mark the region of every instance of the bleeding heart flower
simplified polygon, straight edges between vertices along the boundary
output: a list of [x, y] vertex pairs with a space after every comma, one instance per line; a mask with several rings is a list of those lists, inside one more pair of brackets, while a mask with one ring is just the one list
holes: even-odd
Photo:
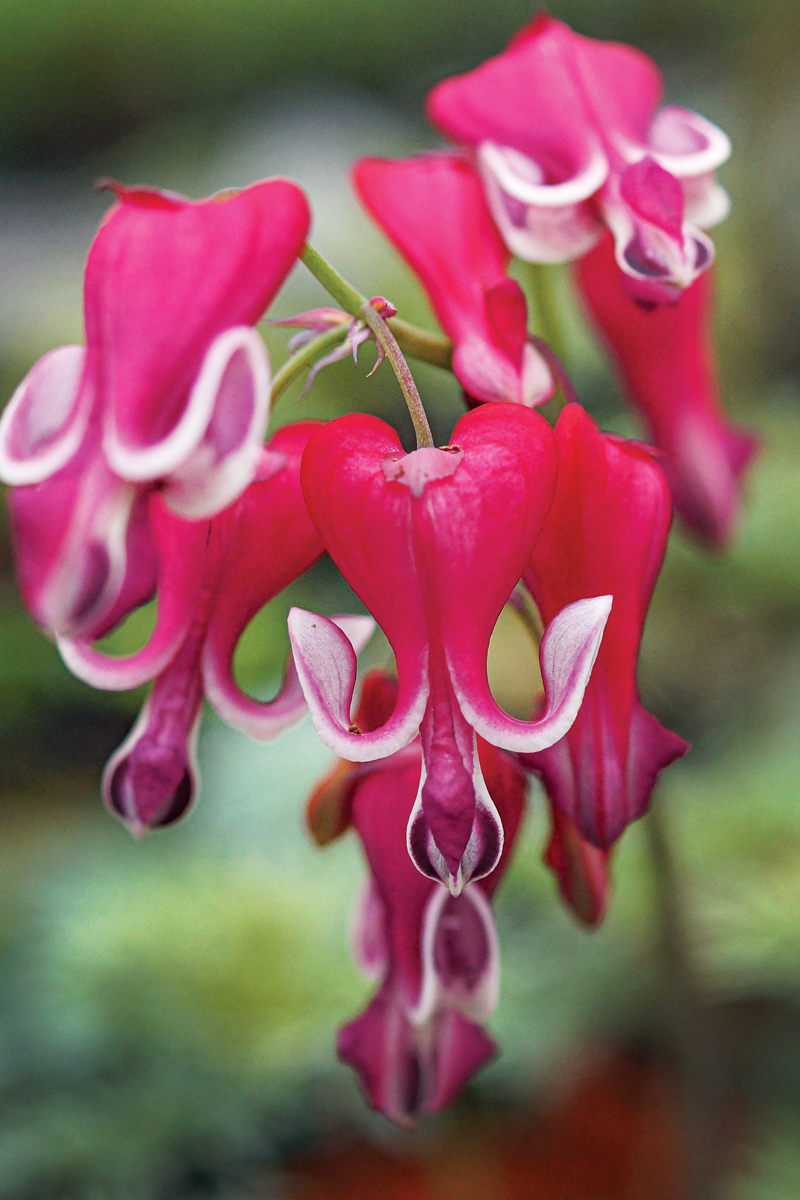
[[[422, 750], [418, 740], [388, 758], [364, 766], [340, 762], [316, 790], [308, 810], [312, 830], [324, 829], [323, 843], [353, 824], [367, 856], [372, 877], [361, 906], [354, 939], [357, 961], [368, 978], [379, 983], [379, 990], [364, 1012], [339, 1032], [338, 1055], [358, 1072], [370, 1105], [405, 1127], [453, 1102], [469, 1078], [497, 1051], [482, 1027], [495, 1007], [499, 988], [499, 953], [489, 899], [505, 872], [523, 812], [526, 780], [507, 756], [479, 738], [478, 751], [486, 783], [506, 831], [504, 852], [491, 874], [465, 887], [459, 897], [417, 872], [405, 852], [406, 827], [416, 799], [422, 768]], [[366, 675], [355, 720], [366, 733], [388, 721], [397, 699], [397, 685], [380, 671]]]
[[519, 405], [493, 404], [471, 411], [456, 424], [452, 446], [404, 452], [394, 430], [372, 416], [352, 415], [331, 422], [311, 438], [303, 460], [302, 481], [308, 508], [334, 561], [382, 628], [395, 652], [399, 683], [398, 702], [388, 722], [365, 733], [349, 715], [356, 674], [355, 656], [347, 639], [330, 620], [293, 608], [288, 625], [297, 669], [319, 737], [343, 759], [364, 762], [391, 755], [421, 733], [424, 769], [408, 832], [409, 851], [422, 874], [445, 881], [456, 896], [468, 880], [488, 875], [498, 863], [503, 843], [502, 824], [483, 778], [476, 749], [476, 732], [495, 745], [517, 751], [538, 751], [563, 737], [577, 714], [611, 604], [610, 595], [578, 600], [552, 619], [539, 651], [547, 698], [543, 714], [533, 722], [518, 721], [502, 711], [492, 696], [487, 679], [487, 649], [495, 623], [530, 558], [552, 498], [556, 471], [556, 448], [552, 432], [542, 417]]
[[649, 435], [663, 455], [659, 460], [669, 482], [676, 510], [691, 531], [712, 547], [724, 547], [735, 527], [740, 510], [739, 477], [758, 448], [756, 438], [730, 424], [721, 404], [711, 338], [712, 275], [708, 274], [695, 281], [677, 305], [648, 311], [630, 300], [615, 268], [612, 241], [606, 238], [577, 265], [575, 277], [590, 314], [616, 360], [630, 398], [645, 419]]
[[[596, 663], [578, 715], [565, 736], [541, 750], [521, 756], [525, 765], [538, 771], [554, 805], [584, 839], [602, 851], [611, 847], [629, 823], [646, 811], [659, 771], [690, 749], [685, 741], [665, 728], [638, 703], [636, 664], [646, 613], [665, 552], [671, 517], [669, 492], [661, 469], [644, 447], [601, 433], [580, 406], [572, 403], [560, 414], [555, 434], [559, 452], [559, 470], [555, 499], [523, 577], [545, 622], [587, 591], [613, 591], [614, 601]], [[556, 834], [563, 844], [566, 828], [562, 824]]]
[[[318, 558], [324, 546], [305, 509], [299, 478], [301, 455], [318, 422], [304, 422], [279, 429], [263, 454], [267, 476], [250, 484], [235, 502], [209, 521], [188, 522], [172, 513], [159, 492], [149, 495], [150, 521], [157, 560], [158, 618], [150, 639], [139, 652], [124, 658], [109, 656], [85, 640], [59, 638], [58, 645], [69, 670], [93, 686], [111, 690], [125, 690], [154, 679], [154, 687], [126, 741], [109, 760], [102, 786], [107, 804], [136, 834], [173, 821], [185, 812], [195, 796], [197, 781], [195, 745], [204, 694], [224, 720], [260, 740], [274, 737], [305, 713], [305, 701], [291, 663], [281, 690], [274, 700], [262, 703], [242, 693], [232, 674], [232, 660], [239, 638], [256, 613]], [[369, 617], [338, 618], [360, 647], [373, 627]], [[273, 472], [276, 458], [285, 465]]]
[[675, 106], [659, 108], [663, 84], [656, 64], [632, 47], [582, 37], [546, 14], [540, 14], [512, 40], [505, 52], [466, 74], [441, 81], [429, 95], [428, 112], [434, 124], [455, 142], [473, 149], [495, 219], [512, 253], [529, 261], [558, 262], [580, 257], [593, 247], [607, 224], [615, 236], [617, 262], [631, 296], [653, 303], [673, 302], [712, 261], [714, 245], [702, 231], [722, 219], [728, 210], [728, 195], [714, 182], [714, 171], [730, 154], [730, 142], [722, 131], [697, 114]]
[[303, 245], [310, 219], [305, 195], [289, 181], [272, 179], [238, 192], [195, 203], [171, 193], [112, 184], [117, 200], [100, 227], [88, 257], [85, 282], [86, 348], [66, 345], [43, 356], [20, 385], [0, 420], [0, 478], [15, 487], [10, 499], [19, 578], [25, 602], [40, 625], [63, 635], [97, 637], [152, 590], [154, 552], [144, 533], [147, 489], [157, 482], [165, 504], [182, 518], [206, 519], [230, 504], [256, 475], [269, 413], [270, 364], [263, 342], [254, 327], [277, 292]]
[[510, 255], [495, 226], [485, 200], [481, 184], [466, 160], [453, 154], [436, 153], [403, 160], [363, 159], [354, 167], [353, 178], [360, 199], [421, 280], [443, 330], [454, 343], [453, 371], [470, 399], [482, 401], [504, 400], [533, 406], [548, 400], [555, 387], [548, 365], [528, 335], [527, 305], [520, 286], [506, 274]]

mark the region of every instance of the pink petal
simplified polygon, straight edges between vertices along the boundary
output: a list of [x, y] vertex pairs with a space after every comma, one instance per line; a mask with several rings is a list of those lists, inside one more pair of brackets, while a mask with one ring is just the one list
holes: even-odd
[[629, 396], [648, 424], [648, 436], [665, 455], [660, 462], [667, 476], [677, 512], [693, 532], [714, 547], [726, 544], [738, 520], [740, 502], [738, 478], [757, 449], [755, 438], [731, 425], [721, 405], [709, 326], [711, 314], [711, 278], [701, 277], [685, 292], [679, 304], [644, 312], [626, 293], [615, 264], [612, 244], [609, 238], [580, 263], [576, 279], [592, 317], [616, 359]]
[[196, 202], [152, 190], [114, 187], [119, 202], [108, 214], [90, 251], [86, 274], [87, 367], [106, 417], [106, 451], [112, 464], [130, 465], [131, 456], [159, 445], [180, 425], [203, 359], [215, 337], [234, 326], [255, 324], [265, 311], [295, 261], [308, 230], [309, 212], [304, 194], [288, 180], [264, 181], [234, 194]]
[[555, 428], [561, 463], [555, 499], [524, 577], [545, 622], [584, 592], [614, 588], [614, 602], [593, 673], [576, 720], [562, 741], [525, 757], [526, 766], [539, 770], [552, 803], [576, 826], [581, 837], [603, 851], [612, 845], [628, 824], [646, 811], [658, 772], [689, 748], [682, 739], [666, 730], [639, 706], [636, 685], [636, 662], [646, 614], [666, 548], [672, 511], [667, 486], [659, 465], [644, 448], [602, 434], [581, 407], [573, 403], [564, 409]]
[[370, 982], [382, 981], [388, 971], [390, 960], [390, 951], [386, 935], [386, 910], [378, 888], [373, 878], [367, 884], [357, 911], [357, 916], [353, 933], [353, 954], [359, 968]]
[[479, 179], [468, 161], [454, 155], [437, 153], [404, 160], [363, 159], [354, 168], [354, 181], [359, 197], [424, 284], [441, 326], [454, 343], [453, 370], [468, 394], [481, 401], [504, 400], [532, 405], [542, 402], [553, 391], [549, 373], [542, 361], [523, 366], [527, 345], [527, 310], [521, 288], [506, 275], [509, 255], [488, 211]]
[[[89, 440], [81, 450], [59, 471], [39, 484], [16, 487], [8, 495], [18, 581], [26, 606], [40, 625], [64, 636], [92, 636], [107, 628], [107, 617], [125, 591], [138, 603], [148, 598], [154, 588], [154, 559], [146, 536], [142, 539], [136, 488], [114, 476]], [[129, 561], [128, 550], [130, 541], [144, 556], [144, 561]]]
[[607, 907], [610, 888], [607, 851], [600, 850], [582, 838], [575, 823], [567, 817], [554, 805], [551, 810], [552, 824], [551, 836], [544, 857], [545, 862], [557, 876], [562, 899], [573, 911], [580, 921], [592, 929], [602, 922]]
[[155, 495], [150, 502], [150, 514], [157, 554], [158, 594], [158, 612], [156, 624], [150, 639], [140, 651], [127, 656], [112, 656], [96, 649], [89, 639], [62, 637], [57, 642], [63, 659], [73, 674], [95, 687], [106, 690], [127, 690], [155, 678], [171, 661], [185, 638], [201, 592], [206, 565], [205, 556], [209, 533], [208, 523], [186, 523], [171, 515]]
[[77, 452], [83, 440], [93, 398], [91, 389], [82, 385], [86, 350], [79, 346], [63, 346], [46, 354], [36, 363], [16, 390], [0, 417], [0, 478], [9, 485], [26, 485], [39, 483], [60, 470]]
[[232, 660], [240, 637], [254, 616], [273, 598], [314, 563], [323, 551], [322, 541], [308, 515], [300, 486], [300, 461], [309, 437], [320, 427], [318, 422], [301, 422], [283, 427], [274, 435], [262, 457], [273, 461], [279, 456], [284, 465], [278, 472], [250, 485], [237, 501], [213, 520], [220, 551], [216, 593], [203, 654], [204, 684], [209, 700], [223, 719], [259, 739], [271, 739], [303, 714], [306, 704], [291, 664], [282, 691], [273, 701], [261, 703], [242, 692], [232, 675]]

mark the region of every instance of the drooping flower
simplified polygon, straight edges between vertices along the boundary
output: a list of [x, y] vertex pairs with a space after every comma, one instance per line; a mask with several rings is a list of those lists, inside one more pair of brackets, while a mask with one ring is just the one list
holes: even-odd
[[496, 746], [518, 751], [537, 751], [563, 737], [575, 717], [592, 667], [612, 597], [581, 599], [553, 618], [539, 650], [547, 698], [543, 713], [533, 723], [512, 719], [495, 702], [487, 681], [487, 650], [494, 625], [532, 553], [553, 494], [557, 453], [552, 431], [542, 417], [519, 405], [495, 404], [472, 410], [456, 424], [452, 446], [404, 452], [394, 431], [376, 418], [356, 414], [334, 420], [313, 436], [303, 457], [302, 480], [308, 508], [334, 561], [380, 625], [395, 652], [399, 685], [397, 705], [387, 723], [366, 733], [349, 716], [355, 680], [355, 658], [349, 642], [333, 624], [314, 614], [293, 608], [288, 626], [298, 672], [319, 737], [343, 759], [362, 762], [388, 757], [421, 733], [424, 771], [409, 827], [409, 850], [420, 872], [446, 882], [455, 896], [470, 878], [480, 878], [494, 870], [502, 849], [503, 827], [482, 775], [475, 747], [476, 732]]
[[[72, 673], [99, 689], [124, 690], [154, 679], [154, 687], [127, 739], [110, 759], [102, 781], [106, 803], [136, 833], [172, 822], [186, 811], [195, 796], [197, 779], [195, 745], [204, 694], [224, 720], [260, 740], [274, 737], [306, 712], [302, 692], [291, 664], [278, 697], [264, 704], [244, 694], [233, 677], [232, 660], [240, 636], [256, 613], [318, 558], [324, 547], [303, 502], [299, 476], [302, 451], [320, 423], [304, 422], [279, 429], [263, 453], [267, 477], [253, 481], [233, 504], [208, 521], [187, 521], [173, 514], [158, 491], [149, 496], [149, 519], [157, 557], [158, 619], [150, 639], [140, 651], [124, 658], [109, 656], [85, 640], [60, 638], [57, 644]], [[367, 617], [342, 619], [356, 642], [361, 643], [373, 624]], [[274, 473], [275, 458], [284, 464]]]
[[520, 286], [506, 274], [510, 255], [494, 224], [479, 181], [467, 160], [453, 154], [434, 153], [402, 160], [363, 159], [354, 167], [353, 182], [363, 203], [421, 280], [442, 328], [454, 344], [452, 369], [470, 399], [482, 401], [504, 400], [534, 406], [551, 397], [554, 386], [548, 363], [529, 339], [527, 305]]
[[440, 82], [429, 95], [428, 112], [434, 124], [455, 142], [473, 150], [498, 227], [513, 254], [530, 261], [557, 262], [581, 257], [599, 240], [605, 224], [614, 232], [617, 261], [631, 295], [648, 302], [671, 302], [712, 262], [714, 245], [702, 230], [724, 218], [728, 208], [727, 194], [714, 182], [714, 170], [729, 157], [730, 143], [722, 131], [697, 114], [675, 106], [660, 107], [663, 83], [656, 64], [632, 47], [582, 37], [544, 13], [517, 34], [504, 52], [469, 72]]
[[575, 277], [590, 314], [616, 361], [629, 396], [646, 421], [648, 434], [663, 454], [659, 461], [669, 481], [676, 510], [690, 530], [712, 547], [721, 547], [728, 541], [736, 524], [740, 509], [739, 478], [758, 447], [755, 437], [734, 427], [722, 409], [711, 338], [711, 272], [701, 277], [686, 290], [679, 305], [647, 311], [630, 300], [615, 268], [612, 241], [606, 238], [577, 264]]
[[64, 346], [43, 356], [18, 388], [0, 421], [0, 478], [13, 486], [10, 501], [19, 580], [25, 602], [39, 624], [60, 634], [98, 637], [153, 591], [156, 554], [147, 537], [147, 491], [157, 482], [165, 504], [182, 518], [206, 519], [230, 504], [256, 475], [269, 413], [270, 365], [264, 344], [254, 327], [277, 292], [301, 250], [310, 220], [305, 195], [289, 181], [274, 180], [196, 203], [171, 193], [111, 184], [118, 200], [102, 223], [88, 256], [85, 281], [86, 347]]
[[[525, 764], [539, 773], [553, 805], [575, 826], [581, 837], [600, 850], [608, 850], [628, 825], [647, 809], [658, 772], [689, 749], [685, 741], [665, 728], [639, 704], [635, 665], [646, 614], [665, 551], [671, 517], [670, 493], [660, 468], [645, 447], [602, 433], [578, 404], [565, 407], [554, 431], [559, 451], [558, 480], [553, 504], [523, 577], [545, 622], [585, 592], [613, 590], [614, 601], [596, 663], [578, 715], [565, 736], [541, 750], [521, 756]], [[561, 826], [562, 843], [568, 831]]]
[[[353, 824], [364, 847], [371, 874], [356, 927], [355, 950], [360, 967], [380, 987], [364, 1013], [339, 1031], [338, 1055], [358, 1072], [370, 1105], [405, 1126], [452, 1103], [470, 1077], [497, 1051], [482, 1027], [495, 1007], [499, 985], [499, 954], [489, 900], [505, 871], [525, 806], [525, 779], [507, 756], [479, 738], [478, 751], [486, 783], [507, 834], [503, 854], [492, 872], [453, 897], [443, 885], [418, 873], [405, 852], [406, 829], [417, 793], [422, 769], [422, 749], [418, 740], [388, 758], [362, 766], [341, 762], [315, 792], [309, 808], [310, 825], [323, 844]], [[397, 685], [380, 671], [366, 675], [355, 719], [365, 732], [386, 723], [397, 700]]]

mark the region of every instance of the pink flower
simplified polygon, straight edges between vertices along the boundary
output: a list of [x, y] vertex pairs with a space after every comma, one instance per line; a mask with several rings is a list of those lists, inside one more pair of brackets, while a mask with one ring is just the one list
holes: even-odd
[[404, 452], [394, 430], [372, 416], [352, 415], [331, 422], [311, 438], [303, 460], [302, 482], [309, 511], [334, 561], [382, 628], [395, 652], [400, 689], [393, 715], [377, 729], [365, 733], [349, 715], [355, 680], [355, 658], [348, 640], [326, 619], [294, 608], [289, 615], [289, 630], [296, 665], [318, 735], [345, 760], [364, 762], [392, 755], [421, 733], [424, 771], [408, 830], [409, 851], [422, 874], [445, 881], [456, 896], [468, 880], [488, 875], [498, 863], [503, 843], [502, 823], [484, 781], [476, 750], [476, 733], [498, 747], [519, 751], [537, 751], [563, 737], [576, 716], [612, 601], [609, 595], [580, 600], [557, 615], [545, 634], [540, 653], [547, 700], [542, 715], [534, 722], [515, 721], [498, 707], [487, 682], [487, 650], [493, 627], [531, 555], [552, 498], [556, 471], [556, 448], [552, 432], [542, 417], [517, 404], [492, 404], [471, 411], [456, 424], [451, 446]]
[[609, 849], [627, 826], [647, 809], [658, 772], [690, 748], [684, 740], [666, 729], [638, 703], [636, 664], [646, 613], [664, 555], [671, 518], [669, 492], [661, 470], [644, 447], [601, 433], [579, 404], [565, 407], [555, 428], [560, 464], [555, 499], [523, 577], [545, 622], [587, 591], [613, 591], [614, 602], [593, 672], [576, 719], [564, 737], [541, 750], [522, 756], [525, 764], [539, 772], [554, 806], [575, 825], [581, 837], [602, 851]]
[[103, 221], [88, 256], [85, 284], [86, 347], [64, 346], [42, 357], [16, 391], [0, 422], [0, 478], [15, 486], [10, 499], [19, 579], [24, 599], [39, 624], [60, 634], [98, 636], [153, 591], [155, 559], [146, 531], [147, 490], [157, 482], [166, 505], [182, 518], [206, 519], [230, 504], [256, 475], [269, 411], [270, 366], [265, 347], [254, 327], [292, 267], [309, 229], [309, 209], [303, 193], [289, 181], [272, 179], [236, 193], [195, 203], [171, 193], [112, 185], [118, 200]]
[[353, 168], [354, 185], [365, 206], [423, 283], [444, 333], [454, 342], [453, 369], [469, 398], [481, 401], [507, 400], [533, 406], [549, 399], [554, 387], [549, 367], [528, 336], [527, 305], [520, 286], [506, 275], [510, 254], [496, 228], [486, 204], [481, 185], [466, 159], [442, 153], [401, 160], [363, 159]]
[[[488, 901], [504, 873], [524, 810], [525, 779], [507, 756], [479, 738], [478, 751], [486, 783], [506, 831], [505, 849], [493, 871], [479, 882], [468, 884], [457, 898], [416, 870], [405, 852], [406, 827], [415, 802], [422, 768], [422, 752], [418, 740], [390, 757], [361, 767], [340, 763], [311, 799], [310, 818], [313, 829], [323, 824], [336, 835], [352, 823], [363, 844], [372, 876], [356, 923], [355, 952], [361, 968], [380, 988], [364, 1012], [339, 1032], [338, 1055], [358, 1072], [370, 1105], [405, 1126], [452, 1103], [473, 1073], [497, 1052], [494, 1044], [482, 1028], [496, 1004], [499, 986], [499, 954], [493, 919]], [[389, 720], [397, 697], [397, 686], [380, 671], [366, 675], [355, 720], [366, 731]], [[336, 811], [321, 822], [321, 807]]]
[[[150, 492], [149, 517], [157, 559], [158, 619], [149, 641], [140, 651], [125, 658], [114, 658], [94, 648], [88, 640], [58, 639], [65, 664], [80, 678], [100, 689], [124, 690], [155, 679], [153, 689], [126, 741], [109, 760], [103, 779], [104, 796], [110, 809], [124, 820], [135, 834], [173, 821], [184, 813], [194, 798], [197, 782], [195, 747], [204, 694], [224, 721], [261, 740], [274, 737], [306, 712], [302, 692], [291, 666], [278, 697], [263, 704], [242, 693], [232, 674], [232, 659], [240, 636], [256, 613], [318, 558], [324, 546], [305, 509], [299, 478], [302, 451], [319, 423], [304, 422], [279, 429], [264, 452], [265, 476], [251, 483], [233, 504], [211, 520], [188, 522], [172, 513], [160, 492]], [[340, 618], [359, 645], [373, 625], [367, 617]], [[274, 471], [276, 458], [284, 465]]]
[[663, 81], [655, 64], [635, 48], [582, 37], [543, 13], [517, 34], [504, 52], [465, 74], [442, 81], [429, 95], [428, 110], [432, 121], [448, 138], [473, 149], [494, 216], [511, 251], [527, 261], [558, 262], [582, 256], [598, 241], [606, 224], [614, 233], [617, 261], [631, 295], [649, 302], [672, 302], [713, 259], [713, 244], [703, 231], [727, 214], [728, 196], [714, 181], [714, 170], [729, 157], [730, 144], [724, 133], [699, 115], [675, 106], [660, 107]]
[[676, 510], [690, 530], [713, 547], [722, 547], [732, 534], [740, 512], [739, 479], [758, 446], [754, 437], [737, 429], [728, 420], [720, 402], [716, 369], [711, 343], [711, 274], [701, 277], [686, 290], [679, 305], [647, 311], [630, 300], [615, 268], [612, 243], [607, 237], [576, 266], [576, 279], [590, 314], [615, 357], [629, 396], [648, 424], [648, 434], [663, 454], [659, 460], [669, 481]]

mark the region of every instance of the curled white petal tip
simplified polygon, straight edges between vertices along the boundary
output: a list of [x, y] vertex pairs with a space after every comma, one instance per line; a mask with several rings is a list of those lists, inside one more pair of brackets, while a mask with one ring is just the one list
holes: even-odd
[[104, 432], [104, 451], [111, 466], [121, 477], [136, 482], [168, 478], [173, 481], [167, 497], [173, 510], [190, 519], [203, 519], [229, 504], [254, 477], [269, 414], [270, 363], [266, 348], [258, 332], [250, 326], [235, 326], [218, 335], [208, 348], [178, 424], [165, 437], [149, 445], [136, 445], [124, 440], [111, 420]]
[[0, 417], [0, 480], [13, 487], [39, 483], [59, 471], [77, 452], [86, 430], [92, 398], [90, 390], [82, 385], [86, 352], [83, 346], [67, 345], [50, 351], [35, 364], [17, 388]]

